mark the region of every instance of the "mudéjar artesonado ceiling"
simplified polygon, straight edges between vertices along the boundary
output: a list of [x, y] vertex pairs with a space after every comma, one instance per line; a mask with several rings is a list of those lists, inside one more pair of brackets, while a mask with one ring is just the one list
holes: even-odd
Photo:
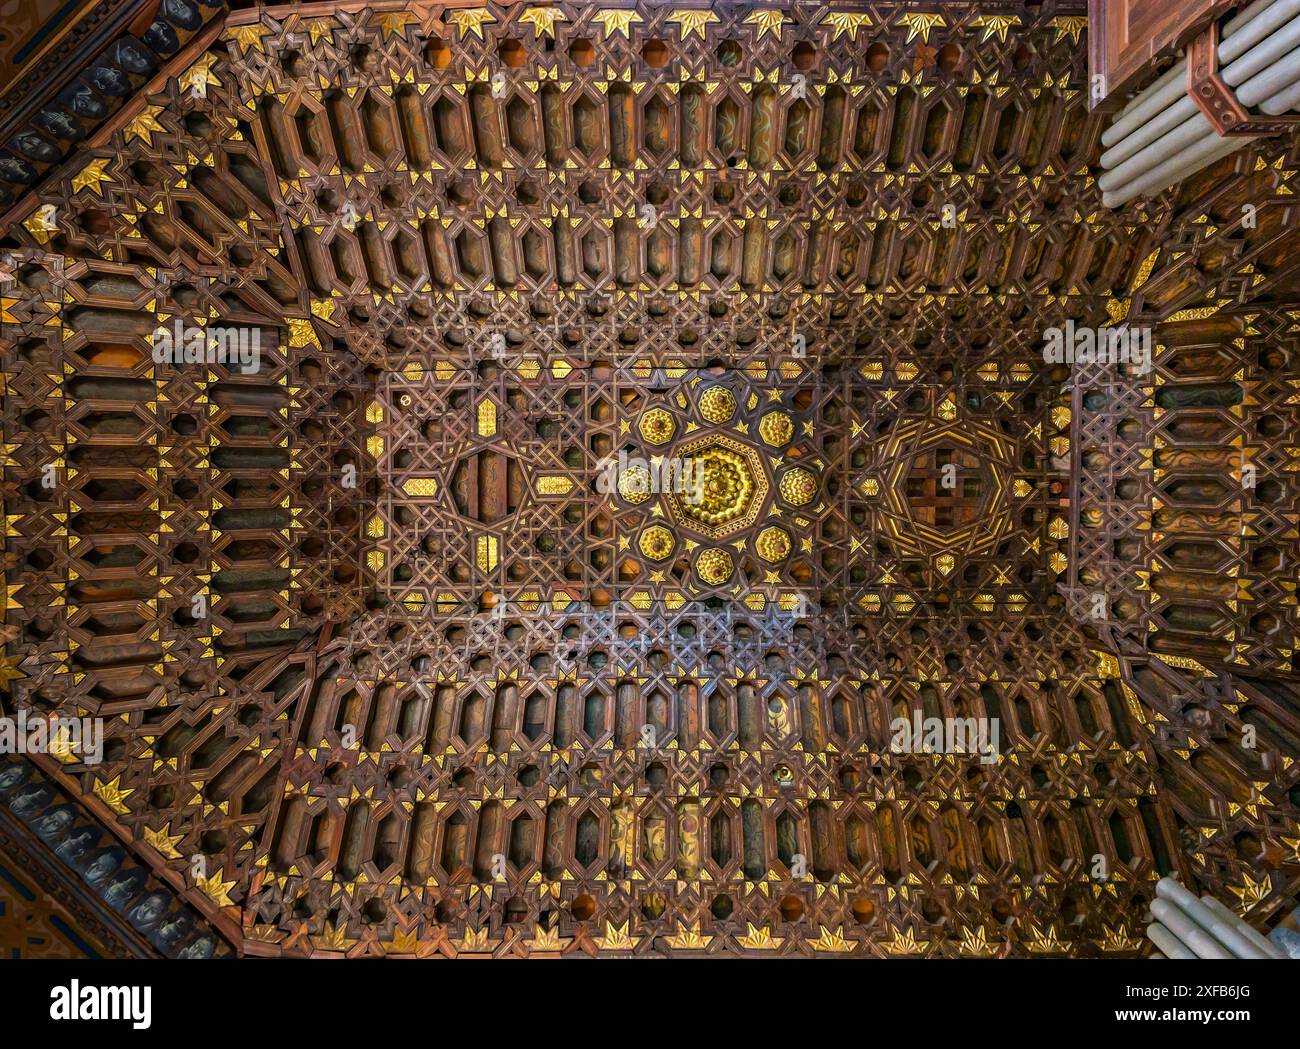
[[[1300, 320], [1296, 136], [1264, 138], [1157, 196], [1106, 209], [1095, 181], [1104, 117], [1088, 109], [1085, 8], [1078, 3], [339, 3], [228, 9], [167, 0], [154, 27], [127, 33], [1, 156], [5, 713], [100, 724], [99, 760], [68, 744], [0, 766], [0, 832], [45, 842], [108, 909], [60, 917], [109, 954], [141, 939], [168, 956], [394, 955], [1137, 956], [1156, 880], [1169, 873], [1216, 895], [1260, 928], [1293, 908], [1300, 888], [1300, 714], [1295, 669]], [[1147, 331], [1147, 368], [1046, 360], [1044, 339], [1067, 324]], [[992, 725], [976, 749], [898, 747], [898, 722]]]

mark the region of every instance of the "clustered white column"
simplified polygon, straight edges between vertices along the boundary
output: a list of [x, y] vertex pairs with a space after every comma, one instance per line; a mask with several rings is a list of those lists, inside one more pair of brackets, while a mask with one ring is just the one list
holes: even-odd
[[[1105, 172], [1098, 180], [1106, 207], [1117, 207], [1136, 196], [1158, 193], [1216, 160], [1255, 141], [1255, 136], [1220, 137], [1186, 92], [1186, 59], [1134, 98], [1101, 137], [1107, 149], [1100, 159]], [[1300, 106], [1300, 0], [1257, 0], [1226, 24], [1217, 52], [1222, 80], [1234, 89], [1241, 104], [1275, 117]]]
[[1286, 958], [1287, 954], [1250, 926], [1219, 901], [1208, 895], [1198, 898], [1174, 879], [1165, 877], [1156, 884], [1157, 897], [1150, 907], [1151, 924], [1147, 928], [1147, 935], [1157, 949], [1156, 957], [1176, 959], [1275, 959]]

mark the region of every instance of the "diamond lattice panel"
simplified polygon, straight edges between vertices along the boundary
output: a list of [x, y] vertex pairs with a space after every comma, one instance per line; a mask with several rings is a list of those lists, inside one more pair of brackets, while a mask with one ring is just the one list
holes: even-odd
[[[1095, 651], [1122, 639], [1074, 624], [1079, 559], [1118, 576], [1145, 557], [1180, 557], [1145, 537], [1131, 551], [1086, 544], [1071, 499], [1090, 499], [1076, 446], [1101, 440], [1096, 402], [1042, 362], [1044, 328], [1178, 308], [1203, 288], [1176, 258], [1209, 235], [1186, 200], [1102, 210], [1091, 172], [1101, 123], [1087, 113], [1082, 7], [968, 4], [558, 5], [371, 10], [344, 5], [232, 14], [217, 39], [132, 102], [106, 139], [45, 180], [4, 237], [6, 679], [23, 707], [106, 718], [106, 761], [92, 769], [67, 753], [41, 763], [249, 954], [697, 953], [927, 955], [1135, 953], [1154, 880], [1179, 870], [1218, 812], [1222, 783], [1158, 729], [1191, 687]], [[897, 752], [898, 718], [997, 719], [999, 757]], [[1240, 307], [1255, 286], [1275, 295], [1284, 252], [1272, 211], [1262, 211], [1249, 273], [1226, 248], [1200, 260]], [[256, 332], [260, 365], [156, 359], [158, 327]], [[1224, 178], [1292, 178], [1274, 151], [1236, 158]], [[1239, 886], [1253, 859], [1215, 844], [1210, 887]], [[1292, 806], [1283, 789], [1260, 851], [1280, 870]], [[1294, 593], [1252, 580], [1253, 610], [1289, 617]], [[1124, 429], [1113, 453], [1147, 470], [1146, 438]], [[1286, 751], [1288, 724], [1259, 688], [1249, 693]], [[1144, 435], [1160, 423], [1140, 389], [1123, 402]], [[1260, 380], [1252, 402], [1280, 415], [1289, 387]], [[1275, 907], [1282, 881], [1242, 895], [1243, 907]], [[1283, 320], [1241, 321], [1271, 341]], [[1107, 501], [1138, 529], [1144, 510]]]

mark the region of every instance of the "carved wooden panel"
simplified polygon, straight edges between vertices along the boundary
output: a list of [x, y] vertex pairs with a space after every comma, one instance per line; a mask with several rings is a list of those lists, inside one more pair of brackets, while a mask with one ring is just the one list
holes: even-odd
[[78, 808], [66, 791], [23, 759], [7, 756], [0, 763], [0, 841], [5, 846], [0, 887], [0, 950], [6, 958], [68, 957], [95, 958], [165, 957], [170, 958], [205, 958], [229, 956], [231, 948], [182, 901], [173, 887], [153, 876], [106, 829]]
[[[1161, 695], [1121, 687], [1120, 664], [1097, 656], [1116, 636], [1074, 623], [1075, 557], [1122, 574], [1130, 552], [1079, 548], [1080, 446], [1097, 434], [1068, 369], [1043, 366], [1042, 331], [1066, 317], [1096, 325], [1173, 284], [1151, 255], [1207, 235], [1196, 209], [1168, 198], [1104, 211], [1090, 172], [1101, 124], [1087, 109], [1082, 9], [1060, 5], [642, 5], [238, 12], [220, 36], [40, 193], [0, 246], [14, 257], [4, 294], [8, 675], [18, 704], [106, 717], [105, 764], [61, 768], [71, 787], [247, 954], [848, 953], [899, 955], [1134, 953], [1154, 880], [1188, 863], [1164, 769], [1185, 759], [1151, 728]], [[891, 721], [912, 716], [999, 719], [1001, 759], [893, 751]], [[154, 360], [157, 328], [255, 330], [261, 367]], [[703, 499], [631, 480], [677, 460], [701, 464]], [[1197, 257], [1248, 295], [1253, 283], [1227, 249]], [[1222, 888], [1249, 866], [1227, 854], [1206, 877]], [[1280, 592], [1256, 590], [1271, 615], [1289, 614]]]
[[1088, 0], [1090, 36], [1089, 49], [1091, 76], [1103, 78], [1093, 92], [1093, 104], [1102, 103], [1107, 110], [1117, 108], [1128, 94], [1150, 82], [1164, 60], [1179, 57], [1191, 36], [1225, 14], [1245, 5], [1237, 0], [1177, 0], [1173, 2], [1152, 3], [1147, 0]]
[[0, 207], [7, 212], [44, 176], [76, 149], [97, 138], [96, 131], [142, 89], [167, 61], [174, 58], [225, 6], [218, 0], [101, 0], [81, 5], [19, 4], [6, 13], [6, 29], [0, 66]]

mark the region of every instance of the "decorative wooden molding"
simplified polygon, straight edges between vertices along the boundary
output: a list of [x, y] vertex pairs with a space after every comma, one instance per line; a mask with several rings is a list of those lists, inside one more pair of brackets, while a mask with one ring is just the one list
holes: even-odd
[[[1153, 881], [1169, 868], [1256, 913], [1289, 902], [1300, 879], [1290, 835], [1300, 803], [1292, 574], [1300, 549], [1291, 518], [1299, 175], [1279, 142], [1256, 144], [1182, 194], [1105, 209], [1094, 179], [1102, 117], [1087, 110], [1083, 6], [878, 3], [561, 3], [548, 5], [310, 7], [239, 13], [191, 60], [116, 109], [77, 158], [51, 167], [6, 231], [0, 328], [7, 587], [0, 672], [19, 707], [105, 718], [102, 761], [40, 766], [149, 874], [250, 955], [1135, 955]], [[1145, 381], [1095, 363], [1049, 358], [1046, 333], [1066, 325], [1151, 327], [1169, 318]], [[1001, 724], [1000, 760], [893, 745], [893, 719], [915, 714]], [[248, 372], [197, 337], [187, 360], [159, 340], [177, 327], [256, 337], [261, 362]], [[699, 503], [681, 500], [659, 463], [702, 466]], [[1268, 683], [1239, 702], [1220, 686], [1228, 671]], [[1197, 741], [1198, 764], [1160, 732], [1166, 724]], [[1241, 448], [1254, 449], [1258, 486], [1242, 490]], [[1086, 859], [1099, 853], [1114, 876], [1100, 893]], [[1230, 216], [1249, 200], [1260, 213], [1249, 229]], [[1261, 715], [1257, 751], [1235, 744]]]
[[1150, 0], [1088, 0], [1089, 31], [1090, 107], [1105, 112], [1118, 109], [1128, 95], [1147, 81], [1169, 60], [1175, 59], [1184, 46], [1207, 26], [1241, 5], [1240, 0], [1173, 0], [1167, 3], [1157, 3]]
[[1187, 93], [1210, 122], [1218, 136], [1268, 136], [1280, 134], [1300, 125], [1300, 115], [1266, 117], [1253, 115], [1241, 105], [1234, 90], [1226, 84], [1220, 75], [1218, 58], [1219, 30], [1217, 22], [1212, 22], [1190, 42], [1188, 48]]
[[140, 92], [150, 77], [181, 53], [209, 25], [220, 25], [226, 11], [223, 0], [105, 0], [65, 31], [57, 46], [50, 47], [0, 94], [0, 207], [8, 208], [70, 154], [87, 144], [94, 132]]

